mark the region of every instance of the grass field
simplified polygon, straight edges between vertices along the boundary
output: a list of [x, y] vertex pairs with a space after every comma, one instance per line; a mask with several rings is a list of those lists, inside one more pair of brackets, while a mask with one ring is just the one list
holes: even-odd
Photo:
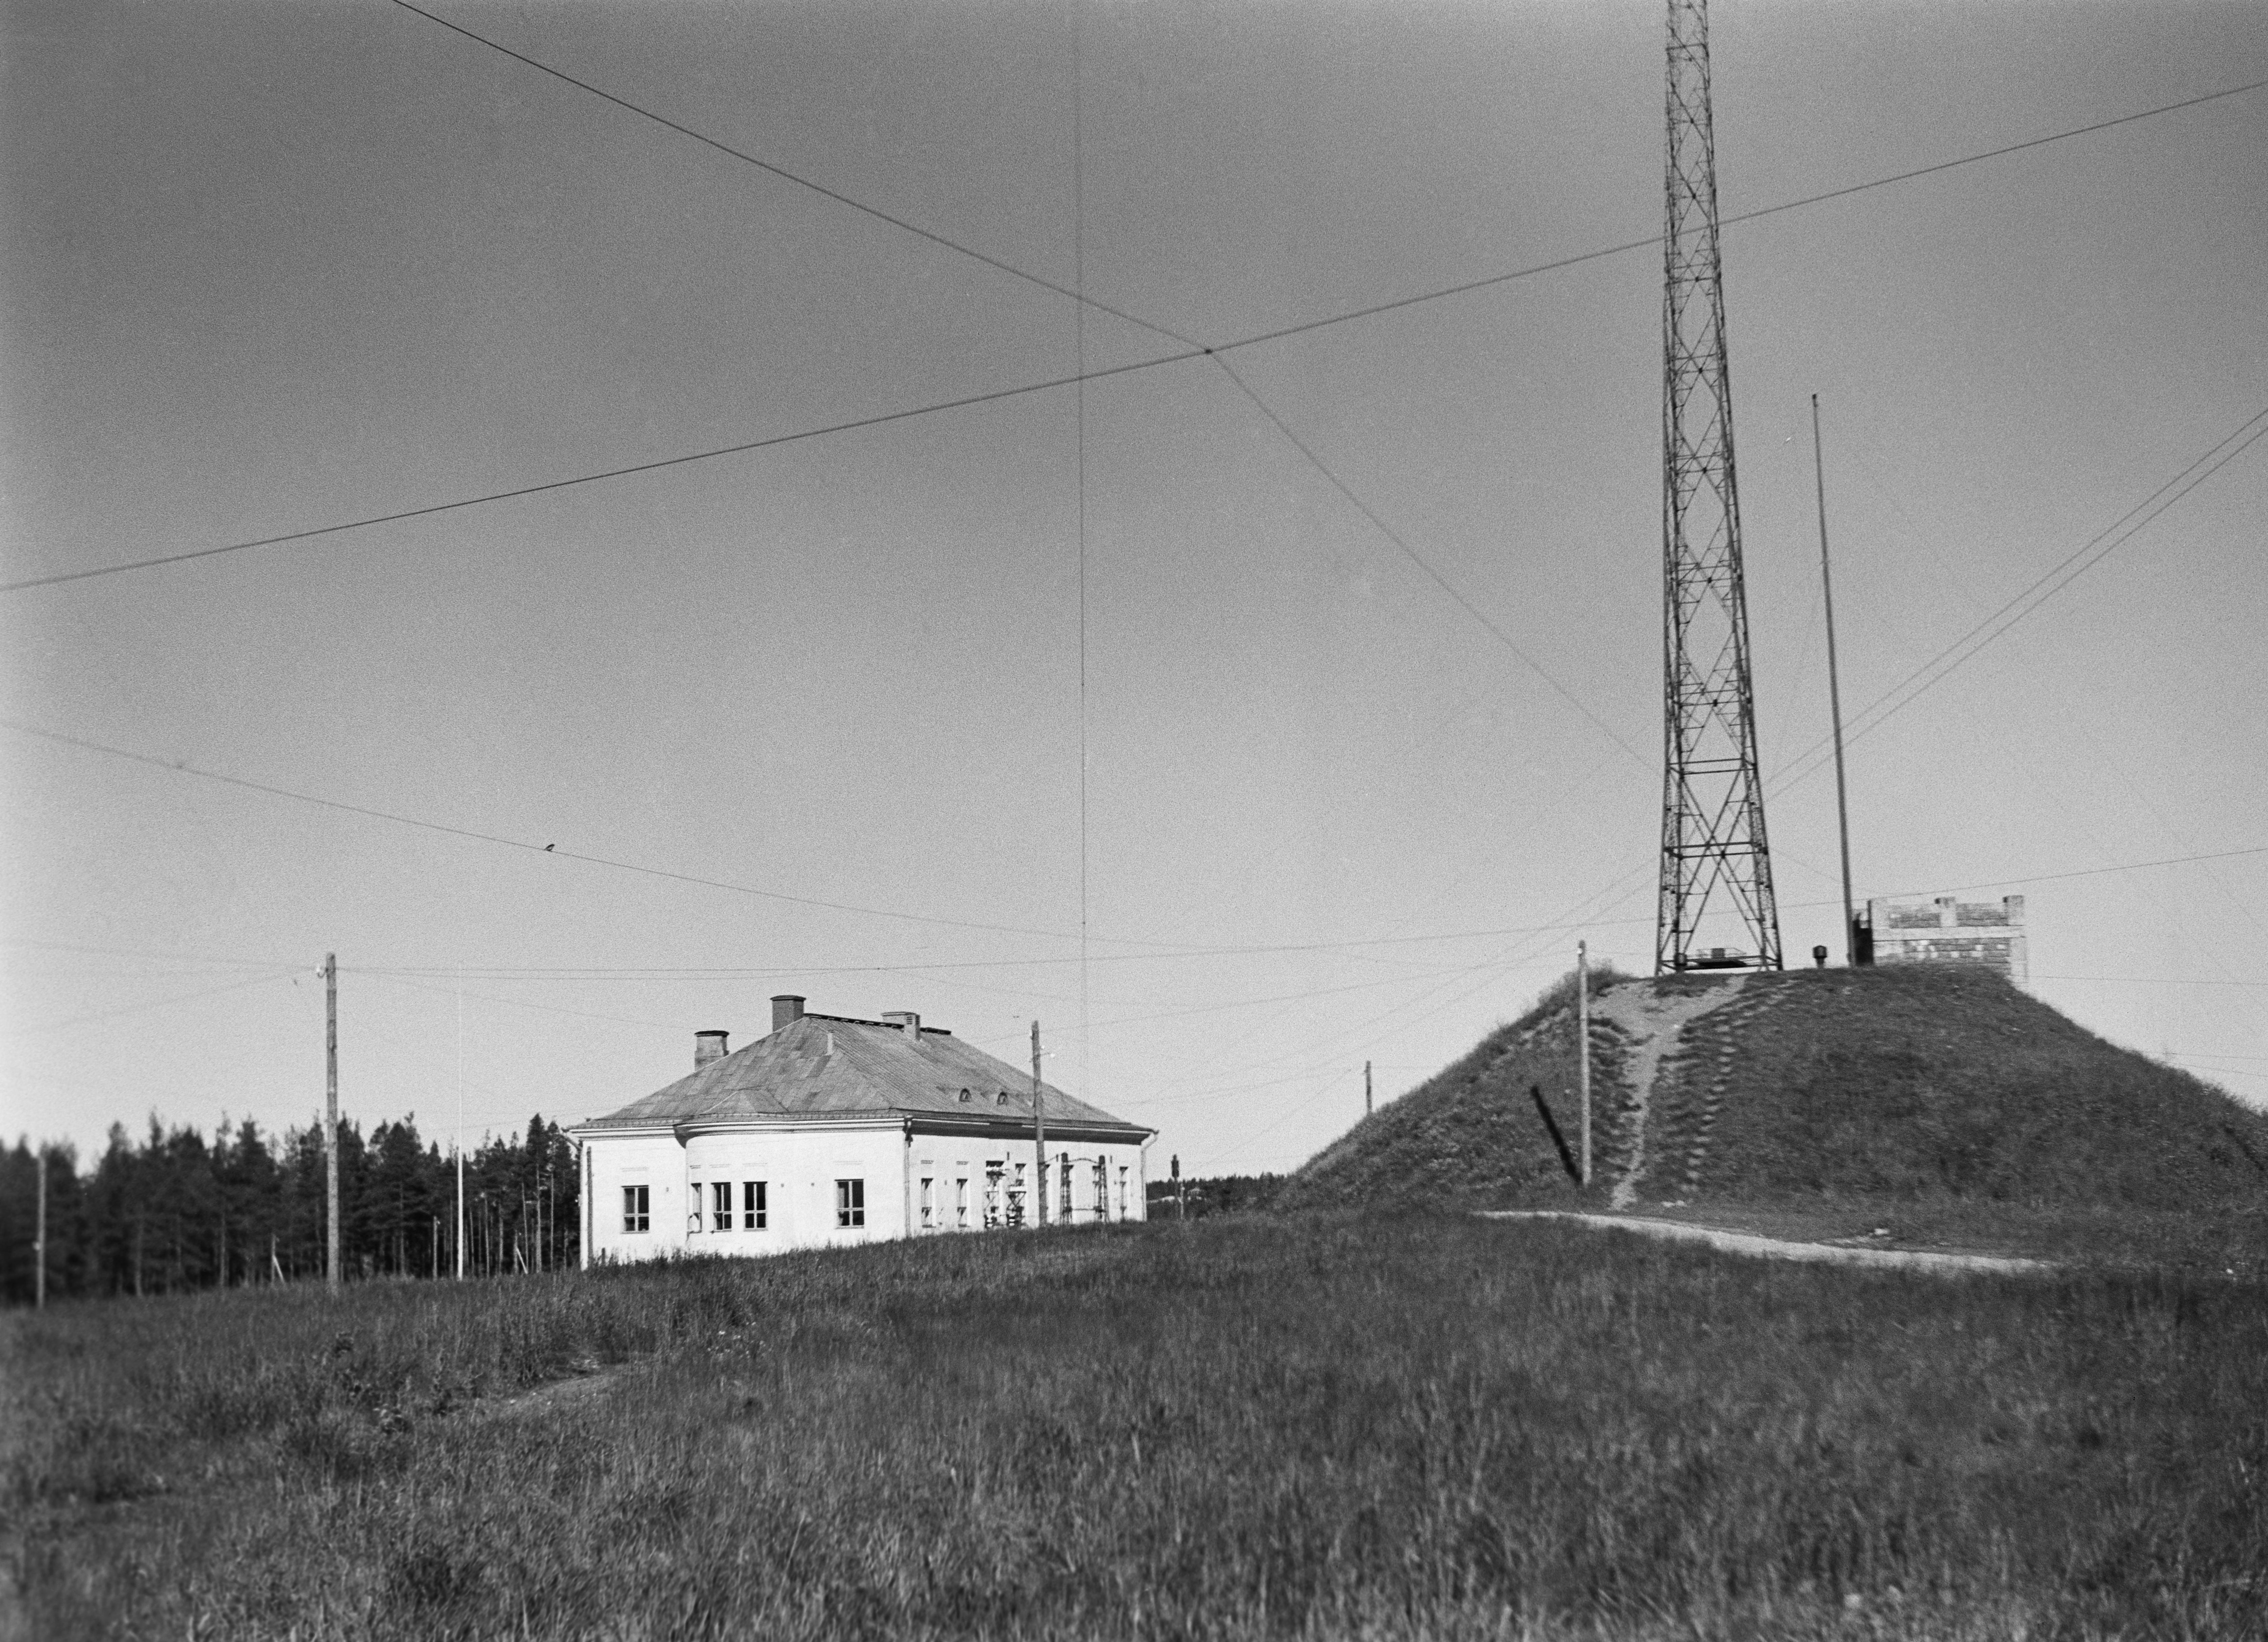
[[0, 1326], [1, 1497], [23, 1634], [74, 1637], [2236, 1637], [2262, 1635], [2268, 1599], [2268, 1312], [2259, 1284], [2115, 1274], [1955, 1279], [1756, 1263], [1563, 1228], [1444, 1219], [1248, 1215], [477, 1284], [246, 1292], [11, 1313]]

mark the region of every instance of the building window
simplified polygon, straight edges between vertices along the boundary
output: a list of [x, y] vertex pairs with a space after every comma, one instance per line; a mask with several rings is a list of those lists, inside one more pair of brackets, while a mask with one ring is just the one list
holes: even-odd
[[836, 1209], [838, 1228], [863, 1228], [865, 1224], [865, 1212], [863, 1179], [837, 1179], [836, 1184]]
[[1118, 1170], [1117, 1218], [1122, 1221], [1129, 1217], [1129, 1169], [1122, 1164]]
[[767, 1183], [761, 1181], [746, 1181], [742, 1187], [743, 1213], [743, 1230], [763, 1230], [768, 1223]]
[[644, 1233], [650, 1230], [650, 1186], [641, 1184], [623, 1187], [623, 1232], [628, 1233]]
[[1004, 1162], [989, 1159], [986, 1168], [983, 1216], [983, 1225], [985, 1229], [995, 1229], [1001, 1222], [1001, 1207], [1002, 1184], [1005, 1170]]
[[1093, 1206], [1094, 1217], [1098, 1221], [1108, 1220], [1108, 1177], [1107, 1162], [1098, 1158], [1094, 1166], [1094, 1195]]
[[733, 1230], [733, 1184], [728, 1181], [719, 1181], [712, 1184], [712, 1221], [714, 1229], [720, 1233]]
[[919, 1204], [920, 1223], [924, 1228], [933, 1225], [933, 1177], [921, 1177]]
[[1071, 1223], [1072, 1213], [1072, 1165], [1067, 1152], [1060, 1155], [1060, 1191], [1061, 1221], [1064, 1224]]
[[956, 1179], [956, 1225], [964, 1229], [968, 1224], [968, 1181], [965, 1177]]

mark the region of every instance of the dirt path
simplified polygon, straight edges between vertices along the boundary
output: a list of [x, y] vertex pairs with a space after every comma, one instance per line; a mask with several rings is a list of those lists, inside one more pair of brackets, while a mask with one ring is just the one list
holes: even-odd
[[532, 1387], [506, 1396], [481, 1399], [470, 1406], [473, 1412], [490, 1418], [535, 1411], [547, 1412], [586, 1403], [599, 1397], [619, 1382], [626, 1366], [618, 1364], [613, 1367], [579, 1368], [574, 1374]]
[[1680, 1221], [1555, 1211], [1484, 1211], [1484, 1219], [1545, 1219], [1574, 1221], [1596, 1228], [1625, 1230], [1670, 1240], [1703, 1242], [1720, 1250], [1764, 1257], [1937, 1272], [2046, 1272], [2057, 1269], [2051, 1263], [2014, 1257], [1871, 1248], [1786, 1241]]
[[1631, 1063], [1632, 1144], [1629, 1156], [1610, 1195], [1610, 1206], [1621, 1210], [1635, 1200], [1636, 1184], [1646, 1164], [1646, 1118], [1650, 1096], [1663, 1057], [1677, 1044], [1683, 1026], [1736, 997], [1746, 977], [1735, 973], [1709, 990], [1664, 994], [1647, 984], [1620, 986], [1602, 996], [1594, 1007], [1594, 1015], [1616, 1023], [1638, 1043]]

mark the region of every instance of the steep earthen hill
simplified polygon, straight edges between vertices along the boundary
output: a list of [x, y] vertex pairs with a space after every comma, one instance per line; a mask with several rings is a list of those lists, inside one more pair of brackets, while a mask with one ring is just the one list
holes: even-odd
[[1594, 1171], [1588, 1191], [1575, 1187], [1542, 1108], [1546, 1105], [1569, 1151], [1577, 1147], [1575, 1021], [1566, 986], [1410, 1094], [1382, 1109], [1314, 1158], [1286, 1184], [1285, 1204], [1419, 1204], [1453, 1207], [1641, 1206], [1668, 1202], [1764, 1204], [1822, 1196], [1990, 1199], [2043, 1205], [2173, 1210], [2258, 1208], [2268, 1198], [2268, 1118], [2190, 1075], [2104, 1042], [1993, 973], [1948, 965], [1619, 980], [1594, 998]]

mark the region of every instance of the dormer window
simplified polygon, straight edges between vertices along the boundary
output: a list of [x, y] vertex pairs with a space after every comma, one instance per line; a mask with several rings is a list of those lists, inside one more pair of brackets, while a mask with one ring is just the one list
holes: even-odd
[[969, 1103], [972, 1099], [972, 1091], [968, 1088], [962, 1088], [960, 1092], [959, 1100], [963, 1103]]
[[1005, 1106], [1008, 1103], [1009, 1098], [1007, 1090], [1003, 1089], [998, 1092], [996, 1105]]

